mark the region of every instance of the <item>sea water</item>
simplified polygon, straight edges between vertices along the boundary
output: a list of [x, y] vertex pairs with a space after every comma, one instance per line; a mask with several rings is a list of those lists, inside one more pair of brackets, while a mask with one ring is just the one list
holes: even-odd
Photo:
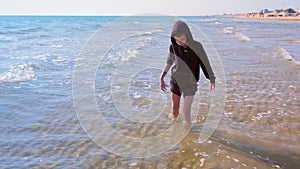
[[[258, 167], [281, 168], [296, 166], [299, 162], [299, 153], [295, 147], [299, 147], [299, 90], [300, 86], [298, 81], [300, 61], [300, 42], [299, 23], [246, 21], [217, 16], [177, 18], [184, 20], [203, 32], [216, 49], [224, 66], [228, 87], [225, 110], [216, 135], [204, 145], [197, 144], [197, 129], [193, 129], [188, 139], [191, 143], [177, 145], [172, 149], [149, 160], [145, 159], [123, 158], [103, 149], [90, 139], [78, 120], [73, 103], [72, 92], [73, 74], [78, 58], [88, 42], [102, 28], [112, 22], [116, 22], [123, 17], [111, 16], [0, 16], [0, 123], [0, 164], [1, 168], [27, 168], [53, 167], [62, 168], [87, 167], [110, 168], [126, 167], [163, 168], [232, 167], [243, 167], [254, 168]], [[111, 46], [105, 46], [105, 43], [98, 44], [100, 48], [109, 48], [95, 75], [95, 94], [98, 105], [109, 124], [125, 135], [137, 137], [151, 136], [160, 133], [168, 127], [166, 118], [159, 113], [147, 114], [148, 110], [154, 108], [159, 110], [162, 102], [170, 107], [170, 101], [166, 102], [166, 98], [151, 96], [151, 92], [159, 90], [159, 81], [160, 70], [152, 67], [131, 75], [129, 83], [123, 83], [119, 70], [132, 70], [138, 66], [151, 64], [162, 68], [165, 62], [170, 42], [169, 37], [172, 27], [171, 23], [162, 21], [157, 17], [144, 16], [144, 20], [156, 25], [152, 30], [138, 19], [122, 29], [130, 30], [132, 25], [141, 25], [142, 29]], [[129, 98], [130, 106], [142, 114], [137, 115], [144, 125], [140, 126], [123, 118], [116, 108], [116, 104], [122, 104], [113, 99], [111, 91], [125, 88], [125, 94], [116, 92], [115, 98]], [[209, 97], [208, 83], [202, 75], [198, 94]], [[209, 107], [210, 103], [203, 98], [194, 106]], [[243, 138], [256, 138], [252, 143]], [[286, 73], [291, 70], [296, 72]], [[280, 77], [285, 77], [283, 82]]]

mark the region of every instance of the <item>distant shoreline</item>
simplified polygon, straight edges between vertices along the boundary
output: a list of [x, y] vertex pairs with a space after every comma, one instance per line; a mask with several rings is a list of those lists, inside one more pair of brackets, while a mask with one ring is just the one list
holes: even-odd
[[300, 22], [300, 16], [283, 16], [281, 17], [277, 16], [273, 17], [264, 16], [264, 17], [257, 15], [240, 14], [235, 14], [237, 15], [233, 15], [233, 18], [246, 20], [261, 21], [272, 21], [289, 22]]

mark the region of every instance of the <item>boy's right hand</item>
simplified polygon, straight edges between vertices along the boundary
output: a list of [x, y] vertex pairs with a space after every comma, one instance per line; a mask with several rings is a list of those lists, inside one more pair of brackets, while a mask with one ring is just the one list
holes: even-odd
[[160, 87], [162, 91], [166, 91], [167, 89], [166, 90], [167, 85], [165, 84], [164, 80], [161, 79], [160, 82]]

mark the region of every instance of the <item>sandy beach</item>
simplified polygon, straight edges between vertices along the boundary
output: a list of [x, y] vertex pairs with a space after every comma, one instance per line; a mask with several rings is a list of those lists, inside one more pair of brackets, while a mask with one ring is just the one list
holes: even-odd
[[300, 15], [296, 16], [281, 16], [283, 17], [276, 16], [272, 17], [264, 16], [264, 17], [257, 15], [240, 14], [233, 15], [233, 17], [235, 17], [233, 18], [246, 20], [263, 21], [272, 21], [289, 22], [300, 22]]

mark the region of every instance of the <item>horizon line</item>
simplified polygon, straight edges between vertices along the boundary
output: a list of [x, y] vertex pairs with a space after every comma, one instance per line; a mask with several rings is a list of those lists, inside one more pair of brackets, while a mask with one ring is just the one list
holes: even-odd
[[114, 16], [118, 17], [129, 16], [220, 16], [225, 14], [227, 13], [221, 14], [217, 14], [197, 15], [193, 14], [189, 15], [188, 14], [180, 15], [162, 14], [156, 13], [145, 13], [143, 14], [110, 14], [112, 15], [106, 14], [0, 14], [0, 16]]

